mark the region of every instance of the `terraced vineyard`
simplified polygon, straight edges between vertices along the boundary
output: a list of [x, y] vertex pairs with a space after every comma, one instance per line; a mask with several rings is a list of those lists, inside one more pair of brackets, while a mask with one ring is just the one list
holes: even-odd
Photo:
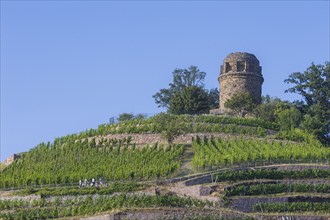
[[15, 209], [17, 210], [13, 213], [9, 212], [4, 212], [0, 213], [0, 218], [9, 219], [39, 219], [54, 218], [87, 215], [92, 215], [98, 212], [102, 212], [117, 209], [124, 208], [154, 207], [154, 206], [161, 207], [204, 207], [207, 203], [187, 198], [180, 198], [176, 196], [149, 196], [145, 195], [139, 196], [127, 196], [124, 194], [118, 196], [84, 196], [80, 197], [78, 196], [72, 199], [68, 199], [58, 198], [54, 200], [46, 199], [35, 199], [23, 201], [24, 200], [12, 200], [8, 201], [4, 200], [0, 201], [0, 210]]
[[[158, 116], [143, 120], [133, 120], [113, 125], [100, 125], [98, 129], [92, 129], [81, 133], [58, 138], [52, 143], [42, 143], [28, 152], [22, 154], [20, 158], [1, 171], [0, 186], [0, 219], [39, 219], [77, 216], [81, 218], [94, 215], [113, 217], [117, 214], [124, 219], [144, 217], [148, 219], [160, 218], [164, 219], [277, 219], [283, 217], [294, 219], [329, 219], [330, 179], [330, 148], [324, 146], [307, 134], [297, 130], [276, 133], [279, 127], [275, 124], [253, 119], [235, 118], [204, 115], [196, 116], [170, 116], [180, 129], [181, 136], [189, 135], [195, 137], [189, 142], [174, 144], [164, 144], [156, 143], [140, 145], [136, 144], [130, 135], [139, 134], [141, 139], [151, 134], [162, 134], [165, 128], [158, 124]], [[88, 185], [79, 186], [79, 180], [89, 180]], [[122, 139], [111, 138], [111, 134], [122, 134]], [[95, 184], [90, 185], [92, 177], [96, 180]], [[214, 133], [220, 134], [215, 138]]]
[[309, 163], [318, 162], [329, 163], [330, 155], [330, 148], [324, 147], [317, 141], [312, 142], [296, 143], [284, 141], [261, 139], [248, 139], [241, 137], [228, 140], [216, 139], [214, 137], [202, 139], [198, 136], [192, 145], [195, 153], [192, 164], [198, 169], [204, 169], [207, 167], [211, 168], [219, 166], [251, 163], [272, 161], [274, 163], [291, 163], [300, 162]]
[[224, 206], [244, 213], [248, 216], [257, 219], [273, 219], [273, 217], [286, 217], [296, 219], [328, 219], [329, 215], [330, 191], [330, 166], [293, 165], [287, 164], [286, 166], [278, 165], [249, 168], [233, 168], [212, 172], [203, 176], [199, 176], [193, 179], [185, 181], [184, 185], [191, 188], [197, 185], [201, 185], [203, 190], [221, 198], [220, 203]]
[[85, 139], [84, 141], [78, 141], [56, 142], [52, 145], [48, 144], [41, 144], [28, 153], [23, 155], [21, 159], [4, 170], [1, 175], [0, 188], [15, 187], [19, 187], [27, 185], [71, 184], [76, 183], [80, 180], [96, 178], [95, 179], [103, 178], [103, 182], [122, 180], [145, 180], [167, 176], [171, 174], [180, 167], [180, 161], [178, 160], [184, 149], [184, 145], [167, 146], [157, 145], [138, 147], [134, 145], [115, 143], [115, 140], [105, 140], [96, 147], [94, 140], [89, 142]]
[[[275, 123], [271, 123], [256, 119], [233, 117], [221, 117], [213, 115], [199, 115], [195, 116], [187, 115], [169, 115], [168, 119], [178, 122], [177, 126], [185, 133], [212, 132], [220, 132], [232, 134], [234, 133], [265, 137], [267, 134], [267, 130], [273, 130], [275, 131], [279, 129], [278, 125]], [[90, 129], [80, 133], [66, 136], [58, 139], [65, 141], [68, 139], [80, 139], [88, 137], [103, 136], [109, 134], [128, 134], [151, 133], [160, 133], [167, 129], [159, 123], [160, 118], [164, 115], [160, 114], [147, 119], [134, 119], [115, 124], [100, 124], [97, 129]]]

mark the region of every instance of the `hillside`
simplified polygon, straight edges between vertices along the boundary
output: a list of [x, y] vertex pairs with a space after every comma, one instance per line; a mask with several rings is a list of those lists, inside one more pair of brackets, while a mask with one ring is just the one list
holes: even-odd
[[[53, 143], [41, 143], [2, 170], [0, 181], [1, 194], [0, 207], [0, 219], [34, 219], [95, 216], [99, 218], [109, 219], [117, 217], [121, 219], [184, 219], [277, 219], [285, 216], [294, 219], [328, 219], [330, 215], [330, 148], [325, 147], [311, 136], [300, 131], [280, 132], [277, 124], [250, 118], [241, 118], [206, 115], [192, 116], [186, 115], [174, 116], [165, 116], [160, 114], [148, 119], [135, 119], [112, 125], [104, 124], [97, 128], [55, 139]], [[91, 181], [94, 177], [96, 184], [91, 187]], [[83, 186], [79, 187], [80, 179]]]

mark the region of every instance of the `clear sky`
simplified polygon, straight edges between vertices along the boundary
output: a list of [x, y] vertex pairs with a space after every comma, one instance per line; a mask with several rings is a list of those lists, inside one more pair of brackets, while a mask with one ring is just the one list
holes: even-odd
[[264, 78], [263, 93], [290, 101], [298, 97], [283, 92], [288, 86], [283, 83], [290, 73], [305, 70], [311, 63], [322, 64], [329, 59], [329, 1], [173, 1], [152, 2], [144, 1], [1, 1], [1, 8], [1, 161], [11, 154], [28, 150], [43, 141], [51, 141], [56, 137], [85, 130], [107, 122], [110, 117], [124, 112], [143, 113], [156, 113], [165, 110], [157, 108], [152, 97], [159, 89], [167, 87], [172, 78], [172, 71], [176, 68], [186, 68], [192, 65], [196, 65], [207, 74], [205, 84], [208, 89], [220, 86], [217, 81], [220, 65], [228, 53], [240, 51], [252, 53], [256, 55], [262, 65]]

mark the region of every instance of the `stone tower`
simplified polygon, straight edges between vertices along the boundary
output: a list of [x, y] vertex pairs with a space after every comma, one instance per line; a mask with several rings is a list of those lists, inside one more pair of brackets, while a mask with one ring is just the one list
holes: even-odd
[[234, 94], [241, 93], [250, 93], [258, 103], [261, 103], [261, 90], [262, 84], [264, 80], [261, 72], [262, 68], [259, 65], [259, 61], [255, 55], [243, 52], [230, 53], [224, 60], [224, 62], [221, 66], [220, 74], [218, 79], [220, 83], [220, 111], [224, 112], [227, 110], [224, 106], [225, 101], [231, 98]]

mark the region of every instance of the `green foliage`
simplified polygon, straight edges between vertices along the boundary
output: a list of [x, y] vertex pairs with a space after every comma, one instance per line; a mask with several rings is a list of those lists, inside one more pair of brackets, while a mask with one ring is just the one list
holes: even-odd
[[43, 188], [37, 188], [32, 191], [33, 192], [26, 190], [22, 190], [19, 195], [27, 195], [34, 194], [41, 195], [41, 197], [58, 196], [67, 196], [88, 195], [92, 195], [96, 194], [103, 195], [107, 195], [112, 194], [116, 192], [127, 192], [136, 191], [144, 188], [145, 187], [141, 185], [133, 182], [113, 182], [115, 183], [111, 183], [107, 186], [103, 185], [102, 187], [91, 187], [87, 186], [80, 188], [77, 186], [69, 187], [65, 187]]
[[168, 176], [180, 167], [180, 162], [178, 159], [184, 150], [184, 146], [179, 145], [173, 146], [162, 146], [154, 145], [150, 146], [138, 147], [128, 145], [122, 141], [112, 140], [100, 140], [96, 145], [95, 141], [79, 140], [72, 139], [64, 142], [57, 141], [52, 144], [41, 144], [29, 152], [25, 154], [11, 165], [4, 169], [0, 176], [0, 187], [3, 188], [14, 186], [18, 187], [26, 185], [70, 184], [78, 184], [79, 180], [89, 179], [89, 181], [94, 177], [97, 181], [101, 176], [104, 181], [127, 180], [131, 180], [131, 175], [134, 171], [134, 179], [152, 179], [161, 176]]
[[[254, 119], [225, 117], [210, 115], [201, 115], [197, 116], [185, 115], [165, 115], [161, 122], [162, 114], [148, 119], [141, 120], [135, 119], [112, 125], [107, 124], [101, 125], [96, 129], [92, 129], [79, 133], [55, 139], [53, 143], [43, 143], [34, 148], [29, 152], [22, 154], [22, 157], [9, 166], [5, 168], [1, 174], [0, 183], [1, 188], [54, 184], [78, 184], [79, 179], [89, 178], [87, 179], [102, 177], [108, 180], [121, 180], [142, 179], [149, 179], [171, 175], [180, 165], [178, 159], [183, 151], [183, 146], [162, 147], [163, 146], [143, 147], [136, 147], [130, 144], [131, 137], [123, 139], [101, 139], [97, 141], [90, 137], [88, 142], [87, 137], [100, 136], [109, 134], [134, 133], [161, 133], [170, 143], [176, 135], [185, 133], [210, 132], [215, 132], [234, 133], [246, 135], [263, 136], [267, 134], [266, 128], [277, 129], [277, 124]], [[167, 117], [173, 118], [170, 121]]]
[[222, 124], [220, 125], [229, 124], [238, 125], [254, 127], [258, 127], [267, 129], [278, 130], [279, 128], [277, 124], [272, 122], [262, 120], [262, 119], [249, 118], [233, 117], [228, 117], [212, 115], [201, 115], [193, 118], [196, 123], [205, 124]]
[[[171, 118], [175, 118], [183, 133], [208, 132], [213, 132], [234, 133], [261, 136], [265, 136], [267, 132], [266, 129], [278, 130], [279, 128], [276, 123], [269, 122], [258, 119], [235, 117], [228, 117], [213, 115], [198, 115], [194, 116], [188, 115], [176, 115], [178, 116], [171, 115]], [[70, 136], [70, 138], [75, 136], [77, 140], [84, 137], [90, 137], [100, 135], [128, 133], [161, 133], [165, 131], [165, 127], [159, 122], [159, 118], [164, 116], [155, 115], [154, 117], [142, 120], [132, 120], [113, 125], [105, 124], [99, 126], [98, 129], [91, 129], [85, 132], [75, 135]], [[165, 114], [164, 112], [159, 115]]]
[[256, 101], [254, 100], [252, 95], [248, 93], [237, 93], [239, 94], [235, 94], [229, 99], [224, 103], [225, 108], [229, 108], [230, 109], [242, 117], [245, 117], [246, 114], [251, 113], [255, 109], [256, 105]]
[[181, 91], [176, 92], [171, 99], [169, 105], [168, 112], [172, 114], [197, 114], [208, 113], [210, 109], [210, 107], [208, 97], [208, 93], [203, 88], [195, 86], [184, 87]]
[[306, 68], [308, 69], [302, 73], [301, 72], [297, 72], [290, 74], [288, 79], [284, 81], [289, 84], [293, 84], [293, 87], [289, 88], [286, 92], [296, 93], [302, 96], [305, 102], [302, 108], [305, 114], [303, 125], [304, 128], [315, 135], [320, 139], [326, 142], [329, 142], [330, 124], [330, 62], [326, 62], [325, 65], [316, 65], [312, 63], [310, 67]]
[[153, 96], [158, 107], [163, 107], [168, 109], [169, 113], [182, 114], [197, 114], [207, 112], [211, 108], [218, 106], [219, 98], [219, 93], [217, 89], [210, 90], [210, 92], [204, 89], [204, 81], [206, 74], [205, 72], [201, 72], [196, 66], [191, 66], [187, 69], [175, 69], [173, 73], [173, 81], [169, 85], [168, 89], [163, 88]]
[[37, 191], [37, 190], [30, 186], [27, 186], [26, 189], [23, 190], [23, 194], [27, 195], [36, 193]]
[[295, 107], [291, 107], [288, 109], [284, 109], [286, 110], [281, 111], [277, 114], [278, 122], [279, 125], [281, 130], [291, 130], [298, 127], [301, 121], [302, 117], [302, 115], [299, 110]]
[[119, 123], [120, 122], [123, 122], [135, 119], [138, 120], [138, 121], [143, 119], [147, 117], [145, 116], [147, 115], [141, 114], [134, 115], [133, 113], [123, 113], [119, 115], [117, 119]]
[[218, 173], [213, 175], [213, 179], [215, 180], [222, 181], [238, 181], [245, 180], [266, 179], [274, 180], [287, 179], [300, 179], [323, 178], [328, 178], [330, 175], [330, 170], [316, 169], [309, 169], [296, 171], [290, 170], [285, 170], [258, 169], [254, 170], [250, 170], [228, 171], [220, 172]]
[[77, 197], [73, 199], [66, 199], [64, 198], [56, 200], [45, 200], [41, 199], [24, 202], [13, 200], [4, 200], [0, 201], [0, 207], [4, 210], [16, 210], [13, 212], [0, 212], [0, 219], [41, 219], [56, 218], [88, 215], [92, 215], [98, 212], [103, 212], [123, 208], [155, 207], [203, 207], [208, 204], [207, 202], [197, 200], [188, 198], [183, 198], [175, 196], [148, 196], [144, 195], [140, 196], [137, 195], [129, 196], [122, 194], [110, 197], [108, 196], [101, 196], [95, 197], [87, 196]]
[[267, 95], [266, 97], [262, 97], [262, 104], [258, 105], [254, 111], [255, 116], [258, 118], [266, 121], [277, 122], [280, 127], [281, 131], [290, 130], [299, 127], [302, 120], [303, 116], [300, 110], [299, 103], [297, 102], [293, 104], [287, 101], [282, 101], [277, 98], [272, 98]]
[[0, 211], [21, 208], [30, 208], [40, 206], [45, 206], [44, 199], [38, 199], [30, 200], [17, 199], [9, 200], [1, 199], [0, 202]]
[[306, 162], [319, 161], [328, 162], [330, 158], [330, 149], [322, 146], [318, 141], [310, 142], [296, 143], [277, 141], [273, 140], [247, 139], [241, 137], [228, 140], [211, 138], [209, 139], [204, 137], [204, 141], [198, 137], [193, 143], [192, 146], [194, 150], [194, 157], [192, 161], [193, 165], [196, 169], [204, 169], [209, 168], [211, 169], [215, 167], [253, 162], [253, 163], [258, 162], [272, 161], [273, 163], [294, 162]]
[[315, 184], [293, 183], [289, 183], [289, 182], [285, 184], [273, 183], [269, 183], [250, 185], [237, 185], [232, 187], [228, 187], [225, 191], [225, 196], [248, 196], [257, 195], [276, 194], [281, 193], [302, 192], [325, 193], [330, 193], [330, 185], [326, 184]]
[[[315, 111], [319, 113], [312, 114], [308, 114], [304, 115], [304, 118], [302, 123], [301, 126], [303, 128], [308, 132], [309, 132], [317, 137], [323, 142], [326, 144], [330, 144], [330, 133], [329, 129], [330, 125], [330, 116], [327, 112], [319, 111], [319, 106], [314, 106]], [[328, 116], [321, 116], [323, 115], [327, 114], [326, 115]], [[325, 118], [329, 117], [328, 118], [328, 119]]]
[[134, 114], [132, 113], [123, 113], [119, 115], [117, 120], [120, 122], [127, 121], [128, 120], [132, 120], [134, 118]]
[[[266, 129], [277, 130], [279, 129], [278, 125], [275, 123], [252, 118], [228, 117], [213, 115], [177, 115], [175, 117], [177, 121], [182, 127], [184, 133], [207, 132], [216, 132], [233, 133], [253, 135], [259, 136], [258, 131], [262, 131], [262, 136], [266, 136]], [[56, 138], [54, 142], [58, 142], [63, 143], [70, 140], [80, 140], [88, 137], [101, 136], [111, 134], [120, 134], [143, 133], [162, 133], [165, 129], [159, 123], [159, 116], [157, 115], [150, 118], [141, 120], [137, 119], [133, 119], [116, 124], [100, 124], [97, 129], [91, 129], [75, 134], [65, 136], [60, 138]]]
[[218, 89], [216, 88], [209, 90], [208, 99], [210, 109], [218, 109], [219, 107], [219, 98], [220, 94]]
[[253, 206], [253, 210], [259, 212], [313, 212], [330, 213], [330, 203], [328, 202], [321, 203], [313, 202], [293, 202], [289, 203], [287, 202], [285, 203], [260, 203]]
[[262, 97], [262, 103], [255, 108], [253, 114], [258, 118], [265, 121], [275, 122], [276, 121], [276, 117], [275, 115], [277, 103], [281, 102], [282, 101], [278, 98], [272, 98], [268, 95], [264, 96], [266, 97]]
[[314, 136], [306, 131], [296, 128], [295, 129], [280, 131], [276, 134], [276, 139], [288, 140], [302, 142], [319, 145], [320, 143]]
[[158, 126], [162, 128], [162, 132], [161, 133], [163, 137], [164, 138], [171, 144], [176, 137], [184, 133], [185, 128], [183, 123], [182, 125], [178, 119], [178, 116], [170, 114], [162, 113], [155, 116], [155, 122]]
[[167, 108], [169, 107], [170, 101], [175, 94], [176, 93], [182, 91], [182, 89], [187, 87], [194, 86], [201, 87], [201, 88], [205, 87], [203, 82], [205, 78], [206, 74], [205, 72], [201, 72], [198, 68], [197, 66], [191, 66], [187, 69], [175, 69], [173, 73], [173, 82], [168, 85], [171, 86], [167, 89], [162, 89], [153, 96], [154, 100], [155, 98], [156, 105], [157, 103], [159, 107], [163, 107]]

